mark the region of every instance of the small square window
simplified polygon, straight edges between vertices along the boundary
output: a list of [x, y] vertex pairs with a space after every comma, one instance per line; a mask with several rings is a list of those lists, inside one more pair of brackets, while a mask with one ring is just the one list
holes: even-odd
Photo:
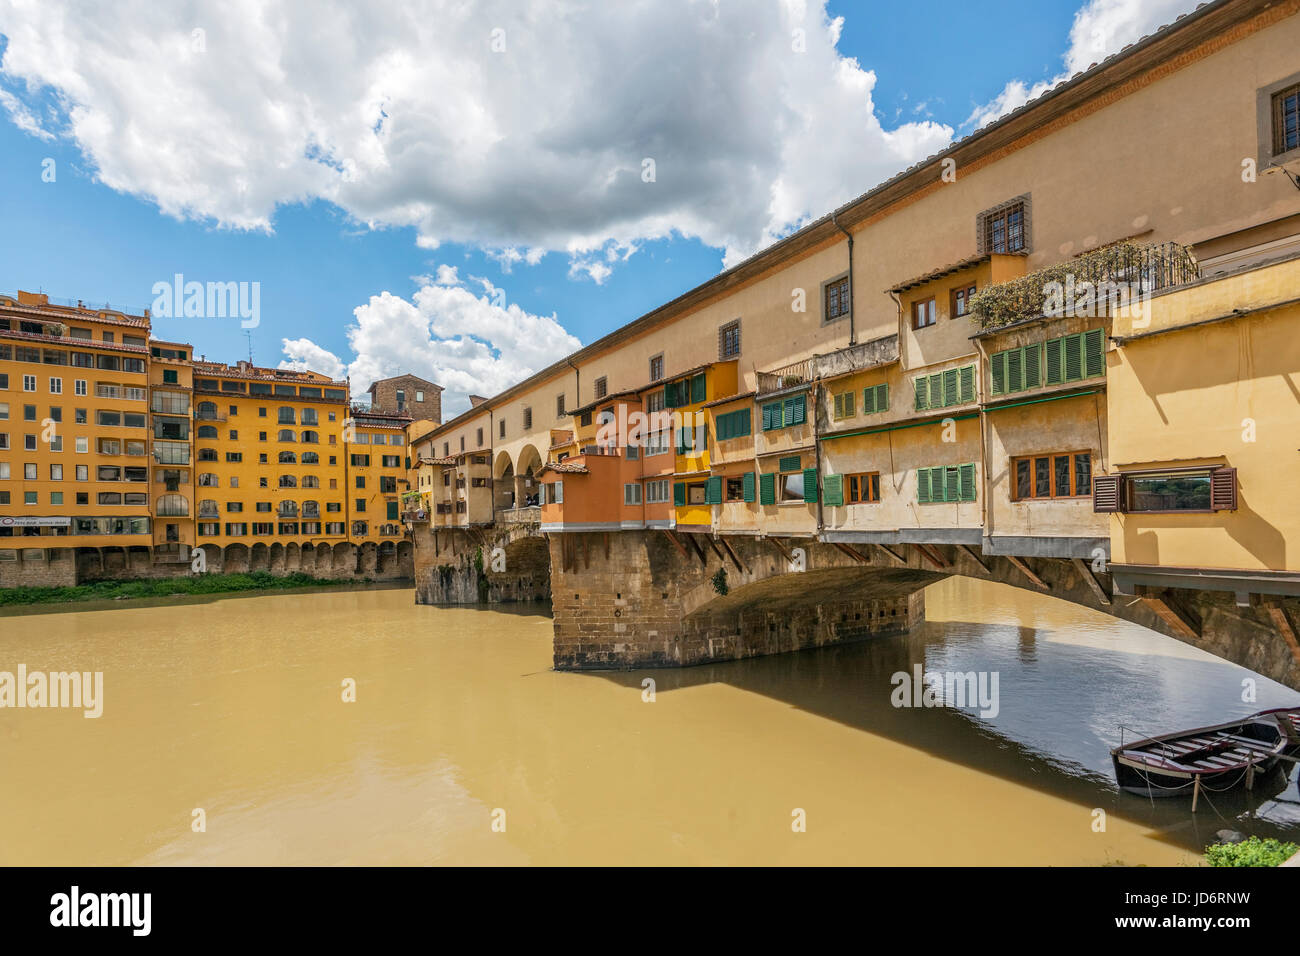
[[736, 320], [721, 327], [719, 331], [719, 358], [724, 359], [739, 356], [741, 349], [741, 333], [740, 320]]

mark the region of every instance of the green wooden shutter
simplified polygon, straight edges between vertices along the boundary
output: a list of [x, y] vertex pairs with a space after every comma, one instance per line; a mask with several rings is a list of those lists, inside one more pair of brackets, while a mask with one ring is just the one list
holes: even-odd
[[943, 389], [943, 402], [945, 407], [957, 405], [959, 397], [959, 387], [958, 370], [954, 368], [946, 370], [942, 373]]
[[1006, 374], [1005, 369], [1007, 352], [1003, 351], [992, 354], [990, 361], [991, 385], [991, 395], [1003, 395], [1006, 390]]
[[386, 510], [388, 520], [397, 520], [399, 516], [398, 513], [398, 503], [395, 501], [386, 502], [387, 507]]
[[852, 390], [843, 394], [844, 412], [844, 417], [853, 417], [856, 413], [856, 407], [855, 394]]
[[798, 395], [784, 400], [784, 425], [788, 427], [806, 422], [806, 399], [804, 395]]
[[975, 463], [967, 463], [959, 466], [960, 496], [960, 501], [974, 501], [976, 497], [975, 482]]
[[917, 499], [919, 503], [927, 503], [931, 501], [930, 477], [930, 469], [922, 468], [917, 470]]
[[722, 504], [722, 476], [710, 476], [706, 482], [705, 499], [705, 504]]
[[884, 383], [877, 386], [876, 409], [877, 412], [887, 411], [889, 407], [889, 383]]
[[686, 484], [683, 482], [675, 482], [673, 486], [674, 500], [675, 507], [681, 507], [685, 506], [687, 497], [686, 490]]
[[975, 399], [975, 365], [970, 365], [959, 368], [959, 400], [961, 404], [972, 403]]
[[743, 501], [751, 503], [755, 501], [756, 493], [756, 484], [754, 472], [746, 472], [743, 476]]
[[760, 504], [765, 505], [773, 505], [776, 501], [776, 491], [775, 487], [776, 477], [774, 473], [761, 473], [759, 480], [759, 496]]
[[730, 414], [715, 414], [715, 427], [717, 440], [721, 441], [729, 439], [730, 421]]
[[691, 379], [691, 403], [699, 403], [705, 401], [706, 395], [706, 382], [705, 375], [702, 373], [695, 376]]
[[752, 413], [750, 408], [744, 408], [735, 413], [737, 417], [738, 426], [734, 437], [741, 437], [751, 435]]
[[663, 391], [665, 408], [673, 408], [677, 407], [674, 383], [670, 383], [665, 384]]
[[929, 408], [928, 378], [919, 375], [914, 381], [915, 397], [915, 409], [919, 411]]
[[1083, 345], [1082, 340], [1082, 333], [1064, 337], [1064, 364], [1066, 381], [1074, 381], [1083, 378], [1082, 355]]
[[843, 506], [844, 502], [843, 495], [843, 475], [839, 474], [823, 476], [823, 499], [826, 506]]
[[763, 420], [762, 425], [764, 430], [774, 430], [782, 427], [782, 404], [779, 402], [763, 405]]
[[942, 373], [935, 373], [929, 376], [929, 392], [930, 408], [936, 408], [943, 407], [944, 403], [944, 395], [942, 381]]
[[930, 470], [931, 472], [930, 484], [931, 488], [931, 501], [944, 501], [948, 500], [948, 490], [945, 484], [946, 469], [943, 467], [935, 467]]
[[1012, 349], [1007, 352], [1006, 381], [1006, 393], [1018, 392], [1024, 389], [1023, 368], [1023, 352], [1019, 349]]
[[800, 470], [801, 466], [801, 456], [786, 456], [779, 459], [779, 470], [783, 472], [791, 472]]
[[803, 487], [804, 501], [807, 503], [815, 503], [818, 499], [818, 470], [814, 467], [803, 469]]
[[1105, 337], [1104, 330], [1099, 328], [1084, 332], [1084, 371], [1085, 377], [1093, 377], [1103, 375], [1105, 371], [1104, 348]]
[[1041, 383], [1041, 344], [1035, 343], [1023, 347], [1023, 384], [1026, 389], [1038, 388]]
[[1046, 341], [1045, 346], [1045, 356], [1046, 376], [1045, 380], [1047, 385], [1060, 385], [1063, 381], [1063, 338], [1056, 338]]

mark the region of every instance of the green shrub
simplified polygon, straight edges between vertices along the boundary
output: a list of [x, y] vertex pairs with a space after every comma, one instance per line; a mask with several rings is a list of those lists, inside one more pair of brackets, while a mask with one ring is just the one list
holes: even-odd
[[71, 587], [29, 587], [0, 589], [0, 607], [88, 601], [144, 598], [184, 594], [212, 594], [244, 591], [343, 586], [358, 583], [352, 580], [320, 579], [299, 571], [278, 577], [264, 570], [246, 573], [210, 574], [150, 580], [99, 580]]
[[1206, 847], [1206, 859], [1209, 866], [1216, 867], [1271, 867], [1280, 865], [1296, 853], [1299, 848], [1293, 843], [1279, 841], [1271, 838], [1262, 840], [1253, 836], [1243, 842], [1234, 844], [1217, 844]]

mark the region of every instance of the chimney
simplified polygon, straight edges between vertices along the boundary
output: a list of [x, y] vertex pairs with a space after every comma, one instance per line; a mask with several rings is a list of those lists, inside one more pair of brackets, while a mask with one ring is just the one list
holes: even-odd
[[486, 397], [475, 395], [469, 395], [468, 397], [471, 403], [471, 408], [476, 407], [487, 401]]

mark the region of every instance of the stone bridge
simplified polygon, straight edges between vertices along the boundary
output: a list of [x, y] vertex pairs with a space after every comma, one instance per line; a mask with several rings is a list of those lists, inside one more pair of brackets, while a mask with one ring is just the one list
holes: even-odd
[[541, 533], [536, 522], [518, 521], [474, 528], [415, 529], [417, 601], [436, 604], [550, 600], [554, 617], [554, 665], [563, 670], [679, 667], [833, 645], [906, 632], [924, 619], [924, 587], [956, 574], [1026, 588], [1154, 629], [1300, 690], [1300, 652], [1294, 629], [1300, 610], [1294, 599], [1236, 604], [1232, 594], [1164, 588], [1117, 594], [1110, 574], [1084, 559], [993, 556], [971, 545], [939, 544], [847, 545], [810, 538], [693, 533], [659, 530]]

